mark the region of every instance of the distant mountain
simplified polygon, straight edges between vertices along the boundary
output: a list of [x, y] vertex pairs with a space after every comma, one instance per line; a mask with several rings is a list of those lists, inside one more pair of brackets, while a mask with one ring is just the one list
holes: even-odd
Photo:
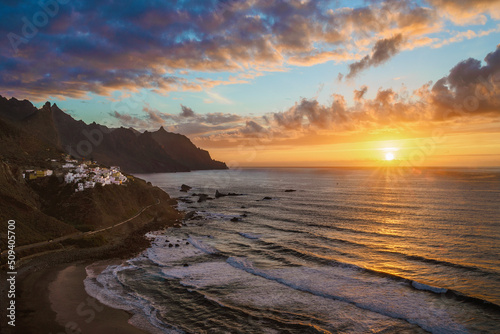
[[[168, 152], [173, 159], [192, 170], [217, 169], [227, 169], [225, 163], [217, 161], [211, 159], [209, 152], [196, 147], [186, 136], [174, 133], [168, 132], [162, 127], [157, 131], [151, 133], [151, 137], [160, 145], [162, 149]], [[146, 135], [148, 131], [143, 134]]]
[[141, 133], [131, 128], [124, 128], [112, 129], [95, 123], [87, 124], [82, 121], [78, 121], [64, 112], [55, 104], [46, 103], [42, 108], [38, 109], [27, 100], [21, 101], [13, 98], [9, 100], [0, 96], [0, 119], [6, 124], [12, 124], [61, 150], [65, 151], [75, 157], [96, 160], [105, 165], [118, 165], [125, 171], [131, 173], [182, 172], [194, 170], [227, 169], [225, 163], [213, 160], [208, 152], [197, 147], [186, 137], [182, 135], [168, 132], [161, 128], [155, 132], [147, 132]]

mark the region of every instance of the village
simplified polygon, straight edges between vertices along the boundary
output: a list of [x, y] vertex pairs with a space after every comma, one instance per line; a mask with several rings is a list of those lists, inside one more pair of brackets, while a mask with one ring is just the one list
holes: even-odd
[[75, 185], [75, 192], [83, 191], [86, 189], [93, 188], [98, 184], [104, 186], [114, 184], [123, 186], [131, 176], [128, 177], [122, 174], [119, 166], [112, 166], [108, 168], [100, 166], [96, 161], [80, 162], [77, 160], [73, 159], [69, 156], [65, 156], [63, 162], [53, 159], [51, 161], [55, 169], [38, 169], [40, 170], [30, 169], [26, 170], [23, 174], [23, 178], [30, 180], [51, 176], [55, 174], [56, 176], [63, 177], [65, 183]]

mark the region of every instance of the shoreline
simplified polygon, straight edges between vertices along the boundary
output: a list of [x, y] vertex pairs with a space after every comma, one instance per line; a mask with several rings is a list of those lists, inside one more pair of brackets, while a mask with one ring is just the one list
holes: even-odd
[[52, 334], [81, 333], [112, 334], [110, 333], [140, 334], [149, 333], [128, 323], [133, 314], [122, 310], [113, 308], [101, 303], [86, 292], [84, 286], [84, 280], [87, 276], [86, 267], [99, 262], [103, 263], [102, 271], [107, 265], [122, 263], [124, 259], [128, 259], [140, 253], [149, 247], [150, 241], [145, 237], [146, 233], [165, 229], [179, 223], [178, 217], [172, 217], [166, 221], [158, 222], [153, 221], [143, 225], [116, 243], [94, 248], [73, 249], [51, 253], [43, 253], [39, 256], [27, 259], [18, 269], [16, 302], [17, 308], [16, 327], [11, 327], [2, 321], [2, 333], [11, 334], [24, 333], [48, 333]]
[[[89, 295], [86, 291], [84, 285], [84, 280], [87, 276], [86, 268], [89, 263], [82, 263], [80, 264], [71, 264], [58, 271], [55, 280], [48, 283], [48, 301], [52, 310], [56, 315], [55, 321], [67, 331], [68, 329], [83, 333], [107, 334], [115, 332], [126, 334], [146, 334], [146, 332], [137, 328], [129, 323], [132, 315], [126, 311], [109, 307]], [[107, 265], [118, 264], [123, 261], [110, 260], [103, 263], [102, 271]]]

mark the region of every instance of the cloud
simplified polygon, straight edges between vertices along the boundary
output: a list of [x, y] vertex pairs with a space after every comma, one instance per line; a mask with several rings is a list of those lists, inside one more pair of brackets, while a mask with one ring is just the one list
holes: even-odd
[[[464, 124], [487, 123], [500, 120], [500, 44], [496, 50], [486, 55], [484, 65], [478, 60], [470, 58], [459, 63], [451, 69], [448, 75], [440, 79], [433, 84], [430, 82], [417, 89], [411, 94], [407, 94], [404, 87], [400, 92], [390, 89], [379, 89], [374, 98], [369, 99], [365, 97], [369, 87], [363, 86], [354, 92], [355, 105], [348, 105], [343, 95], [332, 94], [331, 103], [321, 104], [316, 98], [308, 99], [303, 98], [290, 108], [284, 111], [271, 113], [265, 116], [248, 119], [235, 129], [206, 137], [213, 141], [234, 140], [257, 137], [264, 141], [272, 139], [276, 143], [288, 143], [293, 139], [300, 139], [307, 143], [309, 138], [315, 138], [321, 135], [327, 135], [355, 133], [369, 133], [385, 131], [394, 131], [406, 134], [412, 129], [429, 129], [430, 124], [446, 126], [451, 121]], [[207, 146], [212, 144], [204, 142]]]
[[349, 72], [346, 76], [346, 78], [350, 79], [354, 77], [364, 70], [372, 66], [377, 66], [386, 62], [393, 56], [399, 52], [404, 41], [402, 34], [398, 34], [390, 38], [380, 40], [376, 42], [372, 50], [371, 54], [364, 57], [359, 61], [349, 65]]
[[500, 44], [495, 51], [488, 54], [484, 59], [485, 65], [483, 66], [479, 60], [470, 58], [461, 62], [451, 69], [449, 75], [438, 80], [432, 88], [429, 103], [437, 108], [436, 118], [441, 119], [451, 117], [484, 114], [489, 114], [493, 116], [500, 116]]
[[484, 24], [487, 19], [483, 14], [486, 14], [490, 16], [494, 19], [500, 19], [500, 1], [496, 0], [463, 0], [459, 1], [453, 0], [429, 0], [429, 3], [437, 9], [438, 9], [441, 14], [455, 23], [460, 25], [473, 24]]
[[432, 45], [433, 48], [437, 48], [453, 43], [459, 42], [465, 39], [471, 39], [486, 36], [492, 33], [496, 33], [500, 32], [500, 25], [497, 25], [497, 27], [492, 29], [479, 31], [477, 32], [469, 29], [468, 31], [455, 32], [452, 37], [440, 41]]
[[120, 123], [124, 126], [129, 127], [133, 127], [137, 129], [142, 129], [148, 126], [147, 122], [142, 119], [135, 117], [132, 116], [128, 114], [120, 113], [116, 111], [110, 113], [110, 115], [120, 121]]
[[195, 115], [194, 111], [190, 108], [183, 105], [181, 105], [182, 112], [180, 113], [180, 117], [186, 118], [190, 117], [194, 117]]
[[153, 108], [146, 104], [142, 109], [143, 114], [138, 116], [133, 116], [129, 114], [113, 111], [110, 115], [116, 119], [122, 126], [130, 127], [134, 127], [138, 130], [142, 131], [147, 130], [156, 130], [161, 126], [165, 126], [169, 129], [183, 134], [196, 136], [213, 134], [218, 131], [227, 131], [231, 129], [236, 129], [239, 125], [244, 124], [245, 119], [239, 115], [227, 113], [217, 113], [197, 114], [189, 107], [181, 105], [181, 113], [177, 114], [173, 114], [162, 112]]
[[[256, 76], [269, 71], [284, 71], [289, 66], [310, 66], [330, 61], [340, 62], [357, 61], [351, 65], [351, 77], [367, 67], [380, 65], [402, 49], [403, 39], [416, 46], [439, 43], [432, 34], [442, 30], [443, 22], [457, 17], [456, 22], [487, 16], [499, 19], [499, 1], [488, 0], [468, 1], [430, 0], [428, 4], [418, 4], [412, 1], [370, 1], [356, 8], [338, 7], [337, 1], [262, 0], [242, 1], [193, 0], [179, 1], [128, 2], [124, 5], [112, 0], [73, 1], [60, 5], [56, 14], [48, 18], [46, 24], [34, 25], [33, 18], [43, 10], [36, 2], [21, 0], [4, 6], [0, 14], [0, 35], [18, 37], [0, 39], [0, 94], [34, 98], [59, 97], [83, 98], [89, 93], [109, 96], [116, 91], [131, 91], [145, 88], [163, 95], [173, 91], [203, 91], [219, 85], [248, 83]], [[214, 80], [206, 77], [212, 72], [226, 72], [234, 74], [228, 80]], [[210, 100], [225, 103], [229, 102], [213, 94]], [[189, 77], [188, 73], [202, 73], [196, 78]], [[362, 57], [371, 48], [373, 53]]]
[[368, 89], [369, 88], [365, 85], [363, 85], [360, 90], [354, 90], [354, 99], [356, 102], [360, 102], [362, 100]]

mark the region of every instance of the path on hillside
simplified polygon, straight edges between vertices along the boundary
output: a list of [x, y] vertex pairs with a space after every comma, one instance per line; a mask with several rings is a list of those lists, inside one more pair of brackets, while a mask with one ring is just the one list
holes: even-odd
[[[99, 233], [104, 231], [109, 230], [124, 224], [134, 219], [140, 215], [146, 210], [151, 207], [155, 205], [160, 205], [160, 199], [157, 199], [157, 203], [149, 205], [145, 207], [135, 215], [132, 217], [119, 223], [115, 224], [111, 226], [94, 231], [86, 232], [78, 232], [41, 242], [20, 246], [16, 247], [15, 250], [16, 252], [28, 249], [35, 248], [63, 241], [69, 239], [77, 237], [82, 237]], [[3, 256], [7, 254], [9, 250], [3, 250], [0, 255]]]

